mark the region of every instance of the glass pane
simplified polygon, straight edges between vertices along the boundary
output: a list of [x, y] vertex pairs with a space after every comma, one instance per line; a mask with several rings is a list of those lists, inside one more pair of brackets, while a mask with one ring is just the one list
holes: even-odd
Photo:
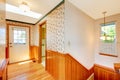
[[108, 25], [106, 26], [102, 26], [101, 29], [101, 40], [106, 43], [113, 43], [115, 41], [116, 37], [115, 25]]
[[26, 42], [26, 31], [22, 29], [18, 29], [14, 28], [13, 31], [14, 29], [13, 33], [14, 31], [14, 43], [17, 44], [25, 44]]

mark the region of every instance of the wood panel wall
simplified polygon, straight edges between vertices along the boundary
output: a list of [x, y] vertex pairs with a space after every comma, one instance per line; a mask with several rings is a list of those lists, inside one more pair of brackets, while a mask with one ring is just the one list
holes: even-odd
[[56, 80], [87, 80], [88, 77], [92, 74], [94, 70], [93, 67], [89, 70], [88, 70], [78, 62], [72, 57], [68, 54], [63, 54], [58, 52], [52, 51], [48, 50], [50, 51], [47, 51], [47, 56], [46, 65], [46, 69], [55, 79]]
[[58, 52], [48, 50], [47, 52], [46, 65], [46, 70], [53, 76], [55, 80], [65, 80], [65, 55]]
[[95, 63], [94, 70], [94, 76], [95, 80], [120, 80], [120, 74], [117, 74], [113, 69], [106, 67], [96, 64]]
[[65, 80], [87, 80], [87, 79], [94, 71], [93, 67], [89, 70], [87, 69], [77, 61], [71, 56], [68, 54], [67, 54], [65, 58], [65, 65], [66, 69], [65, 67], [66, 76]]
[[39, 54], [38, 50], [39, 52], [39, 47], [37, 46], [30, 46], [30, 59], [35, 59], [37, 62], [38, 58], [38, 52]]
[[87, 80], [89, 76], [93, 73], [94, 73], [94, 80], [120, 80], [120, 74], [119, 74], [114, 70], [110, 68], [95, 64], [89, 71], [87, 68], [86, 68], [76, 60], [70, 55], [68, 54], [64, 54], [57, 52], [49, 50], [47, 52], [46, 65], [46, 69], [55, 79], [56, 80]]

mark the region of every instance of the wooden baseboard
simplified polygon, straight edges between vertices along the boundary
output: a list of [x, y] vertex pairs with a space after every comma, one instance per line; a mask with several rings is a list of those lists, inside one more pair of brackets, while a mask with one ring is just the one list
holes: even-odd
[[32, 60], [34, 62], [35, 61], [34, 57], [33, 59], [29, 59], [25, 60], [12, 63], [8, 63], [9, 65], [14, 64], [21, 63], [19, 62], [24, 62]]

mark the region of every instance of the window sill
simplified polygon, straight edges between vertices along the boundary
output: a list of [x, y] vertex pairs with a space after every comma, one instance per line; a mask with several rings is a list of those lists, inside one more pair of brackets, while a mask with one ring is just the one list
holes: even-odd
[[108, 54], [104, 53], [98, 53], [101, 55], [113, 57], [119, 57], [116, 55]]

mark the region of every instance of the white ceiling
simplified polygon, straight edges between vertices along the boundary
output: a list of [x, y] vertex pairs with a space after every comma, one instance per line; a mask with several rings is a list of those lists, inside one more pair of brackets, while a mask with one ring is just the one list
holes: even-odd
[[[6, 0], [6, 4], [7, 3], [11, 5], [15, 5], [13, 6], [19, 7], [19, 6], [22, 2], [26, 2], [29, 6], [31, 10], [32, 11], [42, 14], [43, 16], [53, 9], [55, 6], [59, 4], [62, 0]], [[6, 12], [6, 19], [14, 20], [19, 21], [30, 23], [36, 24], [35, 23], [40, 19], [37, 19], [25, 16], [13, 13], [9, 12]]]
[[106, 16], [108, 16], [120, 13], [120, 0], [68, 0], [84, 12], [88, 15], [94, 19], [98, 19], [103, 17], [103, 16], [102, 12], [107, 11]]
[[[103, 17], [103, 16], [102, 12], [107, 11], [106, 17], [107, 16], [108, 16], [120, 13], [120, 0], [69, 0], [69, 1], [85, 13], [94, 19], [98, 19]], [[27, 2], [30, 7], [31, 11], [32, 11], [42, 14], [43, 16], [49, 12], [51, 10], [63, 0], [6, 0], [6, 3], [16, 6], [19, 6], [22, 2], [23, 1]], [[6, 19], [9, 19], [19, 21], [31, 23], [35, 24], [39, 19], [32, 18], [20, 15], [13, 13], [7, 12], [6, 15]]]

